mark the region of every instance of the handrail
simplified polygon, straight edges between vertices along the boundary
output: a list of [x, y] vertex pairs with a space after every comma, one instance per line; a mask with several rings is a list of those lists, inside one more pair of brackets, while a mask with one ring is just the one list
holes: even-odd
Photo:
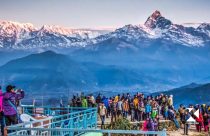
[[[69, 117], [70, 115], [73, 116], [77, 114], [85, 113], [90, 111], [94, 112], [92, 111], [97, 111], [97, 108], [86, 108], [86, 110], [78, 111], [74, 112], [61, 115], [54, 116], [52, 119], [53, 120], [59, 119], [60, 118]], [[37, 123], [42, 122], [49, 121], [49, 118], [44, 118], [46, 119], [42, 119], [29, 122], [21, 123], [15, 125], [9, 126], [9, 128], [12, 127], [20, 127], [26, 125]]]
[[22, 105], [19, 107], [27, 107], [32, 108], [30, 107], [37, 108], [51, 108], [49, 109], [57, 108], [61, 108], [74, 109], [84, 109], [95, 108], [93, 107], [57, 107], [45, 106], [41, 106], [27, 105]]
[[149, 131], [133, 130], [110, 130], [94, 129], [80, 129], [64, 128], [58, 128], [54, 129], [50, 128], [18, 128], [14, 129], [16, 128], [11, 129], [13, 128], [9, 129], [10, 130], [24, 130], [29, 131], [33, 130], [40, 131], [57, 132], [83, 132], [88, 133], [86, 132], [91, 132], [106, 133], [110, 135], [111, 134], [154, 134], [162, 136], [166, 136], [166, 132], [165, 128], [163, 131]]
[[55, 116], [53, 115], [65, 114], [71, 112], [86, 110], [92, 109], [93, 108], [97, 108], [95, 107], [56, 107], [42, 106], [38, 106], [28, 105], [30, 106], [26, 105], [21, 105], [23, 106], [20, 106], [22, 112], [26, 113], [30, 115], [38, 114], [49, 115], [47, 116], [51, 115]]

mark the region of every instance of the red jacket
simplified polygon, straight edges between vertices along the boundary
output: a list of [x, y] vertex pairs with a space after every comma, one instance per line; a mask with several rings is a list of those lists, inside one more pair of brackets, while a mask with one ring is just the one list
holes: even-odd
[[201, 113], [199, 113], [199, 118], [196, 118], [196, 121], [200, 123], [204, 122], [203, 121], [203, 117]]

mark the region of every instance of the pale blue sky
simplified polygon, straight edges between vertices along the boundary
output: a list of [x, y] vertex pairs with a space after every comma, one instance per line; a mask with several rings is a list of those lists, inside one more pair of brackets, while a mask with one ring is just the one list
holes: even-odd
[[151, 13], [157, 9], [161, 11], [162, 15], [171, 20], [175, 23], [198, 22], [210, 22], [210, 0], [0, 0], [0, 20], [8, 20], [22, 22], [27, 22], [32, 23], [36, 26], [40, 26], [44, 24], [51, 24], [64, 26], [68, 27], [83, 28], [96, 28], [119, 27], [128, 24], [143, 24], [147, 18]]

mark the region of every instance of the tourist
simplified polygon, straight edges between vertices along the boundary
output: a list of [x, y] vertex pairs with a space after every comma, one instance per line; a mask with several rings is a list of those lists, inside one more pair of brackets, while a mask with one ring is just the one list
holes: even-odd
[[127, 118], [129, 110], [129, 106], [128, 99], [126, 99], [123, 103], [123, 117], [126, 118]]
[[154, 119], [154, 130], [157, 131], [158, 131], [158, 126], [159, 124], [157, 119], [155, 117]]
[[13, 124], [14, 126], [14, 124], [18, 124], [19, 118], [18, 112], [17, 110], [16, 101], [24, 98], [24, 91], [23, 91], [20, 89], [19, 88], [16, 92], [15, 90], [15, 86], [9, 85], [6, 88], [6, 93], [3, 94], [3, 104], [4, 114], [6, 121], [6, 126], [9, 126]]
[[131, 99], [130, 107], [131, 121], [132, 122], [134, 122], [135, 115], [135, 111], [133, 101], [132, 103], [133, 99]]
[[204, 131], [207, 132], [209, 131], [209, 118], [207, 113], [204, 113], [203, 120], [204, 127]]
[[95, 107], [95, 99], [92, 93], [89, 98], [90, 107]]
[[196, 128], [199, 133], [200, 131], [201, 133], [201, 131], [203, 124], [203, 117], [201, 111], [199, 111], [199, 117], [196, 117], [196, 123], [197, 121]]
[[[147, 130], [150, 131], [155, 131], [155, 125], [152, 119], [150, 117], [149, 120], [147, 124]], [[151, 133], [149, 136], [153, 136]]]
[[71, 106], [73, 107], [77, 107], [77, 100], [75, 94], [72, 99]]
[[0, 88], [0, 118], [1, 132], [2, 136], [4, 133], [4, 127], [5, 123], [4, 125], [4, 119], [3, 106], [3, 95], [1, 85]]
[[[109, 107], [109, 101], [107, 97], [103, 96], [102, 101], [104, 104], [104, 105], [106, 108], [107, 110]], [[108, 118], [108, 112], [106, 112], [106, 118]]]
[[180, 103], [180, 106], [178, 110], [180, 117], [181, 123], [184, 119], [184, 114], [185, 110], [182, 103], [181, 105]]
[[149, 118], [148, 118], [143, 122], [142, 129], [144, 131], [148, 131], [148, 129], [147, 125], [149, 121]]
[[140, 101], [139, 104], [139, 109], [138, 107], [139, 113], [139, 121], [140, 121], [144, 120], [144, 116], [145, 110], [143, 101]]
[[188, 132], [189, 126], [188, 122], [187, 122], [191, 115], [190, 114], [188, 109], [185, 110], [184, 119], [184, 135], [188, 135]]
[[[117, 117], [120, 118], [118, 117], [122, 116], [123, 106], [122, 98], [121, 100], [119, 97], [119, 101], [117, 103]], [[119, 95], [118, 94], [118, 96], [119, 96]]]
[[170, 95], [169, 99], [168, 97], [168, 103], [169, 107], [173, 107], [173, 95]]
[[81, 97], [77, 97], [76, 103], [77, 105], [77, 107], [81, 107], [82, 105]]
[[112, 103], [110, 105], [111, 119], [111, 123], [113, 123], [113, 120], [116, 122], [117, 111], [116, 106], [117, 105], [115, 101], [113, 100], [115, 99], [112, 99]]
[[135, 94], [134, 96], [133, 102], [134, 108], [134, 118], [135, 120], [139, 120], [138, 110], [139, 102], [138, 98]]
[[82, 96], [82, 100], [81, 104], [82, 102], [82, 107], [85, 108], [89, 107], [88, 106], [87, 99], [85, 96]]
[[151, 110], [151, 105], [149, 103], [148, 101], [145, 107], [145, 111], [147, 119], [148, 118], [150, 117], [151, 112], [152, 108]]
[[99, 113], [101, 120], [101, 129], [105, 128], [104, 127], [105, 119], [106, 113], [107, 111], [105, 105], [104, 107], [104, 103], [100, 103], [102, 104], [99, 106]]
[[96, 103], [99, 105], [101, 102], [101, 97], [100, 92], [96, 98]]
[[164, 109], [164, 116], [165, 120], [168, 120], [168, 106], [169, 105], [165, 104]]

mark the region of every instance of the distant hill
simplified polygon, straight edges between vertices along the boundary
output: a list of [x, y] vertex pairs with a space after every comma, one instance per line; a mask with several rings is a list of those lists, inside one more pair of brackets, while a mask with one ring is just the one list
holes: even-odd
[[205, 84], [201, 85], [199, 85], [194, 83], [192, 84], [178, 88], [163, 92], [153, 93], [153, 95], [156, 95], [162, 93], [169, 95], [171, 95], [172, 94], [174, 98], [174, 103], [177, 107], [180, 104], [201, 104], [205, 103], [206, 104], [210, 104], [210, 83]]
[[77, 90], [91, 90], [106, 89], [110, 90], [122, 88], [128, 88], [130, 89], [145, 86], [151, 86], [155, 87], [155, 85], [161, 86], [163, 85], [167, 85], [173, 84], [165, 80], [144, 75], [144, 74], [137, 70], [131, 69], [127, 69], [122, 67], [111, 65], [103, 65], [91, 62], [78, 62], [72, 59], [68, 56], [62, 54], [58, 54], [52, 51], [47, 51], [42, 53], [34, 54], [21, 58], [13, 60], [4, 65], [0, 69], [0, 80], [1, 84], [6, 84], [11, 83], [29, 91], [33, 91], [37, 92], [42, 91], [54, 91]]

